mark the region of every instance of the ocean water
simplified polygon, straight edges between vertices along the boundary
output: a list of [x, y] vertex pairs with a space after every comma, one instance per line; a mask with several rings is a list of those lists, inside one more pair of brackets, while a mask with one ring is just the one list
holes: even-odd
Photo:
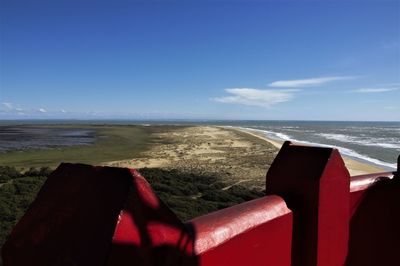
[[281, 140], [288, 140], [310, 145], [334, 147], [339, 149], [340, 153], [345, 156], [364, 162], [376, 165], [388, 170], [396, 169], [397, 163], [397, 158], [400, 153], [400, 122], [338, 122], [292, 121], [242, 121], [242, 123], [232, 122], [230, 126], [245, 128], [257, 131], [272, 139]]

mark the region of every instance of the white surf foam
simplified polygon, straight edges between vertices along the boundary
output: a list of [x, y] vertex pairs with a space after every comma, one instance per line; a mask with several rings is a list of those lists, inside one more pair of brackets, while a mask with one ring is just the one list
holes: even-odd
[[381, 141], [388, 140], [386, 139], [379, 138], [375, 139], [365, 139], [358, 137], [350, 136], [343, 134], [337, 134], [320, 133], [315, 135], [321, 136], [325, 138], [330, 140], [334, 140], [347, 143], [353, 143], [365, 146], [373, 146], [385, 148], [399, 149], [400, 151], [400, 145], [399, 143], [395, 143], [395, 139], [391, 139], [394, 141], [390, 143], [386, 142], [378, 142]]
[[[292, 141], [301, 144], [309, 145], [314, 146], [334, 148], [338, 149], [340, 153], [348, 157], [350, 157], [360, 161], [369, 162], [378, 166], [381, 166], [385, 168], [392, 169], [396, 169], [397, 165], [395, 164], [384, 162], [382, 161], [357, 152], [351, 149], [339, 146], [333, 145], [326, 145], [328, 144], [310, 142], [296, 139], [286, 134], [265, 130], [250, 128], [238, 127], [236, 128], [252, 131], [258, 132], [263, 134], [267, 137], [273, 139], [282, 141]], [[340, 134], [335, 134], [338, 135]]]

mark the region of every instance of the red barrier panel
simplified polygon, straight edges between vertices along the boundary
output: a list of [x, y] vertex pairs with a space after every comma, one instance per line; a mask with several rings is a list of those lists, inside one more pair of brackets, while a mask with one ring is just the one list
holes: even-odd
[[196, 254], [199, 258], [199, 265], [241, 266], [244, 265], [271, 265], [275, 266], [290, 265], [292, 222], [292, 213], [287, 207], [284, 201], [278, 196], [267, 196], [262, 198], [247, 202], [200, 217], [194, 219], [190, 221], [195, 231], [195, 250]]
[[342, 265], [356, 266], [367, 265], [400, 265], [400, 179], [399, 172], [391, 179], [382, 176], [391, 176], [391, 172], [352, 177], [352, 182], [337, 149], [298, 146], [286, 141], [267, 173], [267, 196], [193, 219], [185, 224], [156, 196], [147, 182], [136, 170], [110, 167], [96, 167], [78, 164], [62, 164], [49, 177], [34, 201], [14, 229], [2, 249], [4, 266], [41, 265], [146, 265], [194, 265], [208, 266], [213, 265], [305, 265], [309, 266]]
[[169, 208], [156, 196], [147, 182], [136, 170], [106, 167], [95, 167], [78, 164], [61, 164], [47, 180], [33, 203], [14, 229], [2, 250], [4, 266], [47, 265], [171, 265], [245, 265], [249, 262], [254, 265], [290, 265], [290, 258], [292, 215], [283, 200], [277, 196], [271, 196], [237, 205], [230, 208], [195, 219], [187, 224], [183, 224]]
[[377, 182], [382, 179], [392, 178], [393, 176], [392, 172], [381, 172], [383, 173], [368, 174], [366, 175], [352, 176], [350, 180], [350, 217], [352, 217], [355, 211], [362, 200], [364, 193]]
[[107, 265], [111, 266], [116, 265], [120, 266], [127, 265], [167, 265], [171, 266], [180, 265], [197, 265], [197, 259], [193, 254], [193, 237], [189, 230], [167, 206], [156, 196], [148, 183], [137, 171], [132, 169], [130, 170], [133, 175], [133, 182], [125, 205], [119, 216], [118, 221], [112, 241], [111, 249]]
[[352, 216], [350, 222], [349, 252], [345, 265], [354, 266], [393, 265], [400, 265], [400, 258], [399, 254], [400, 248], [400, 179], [398, 176], [392, 179], [386, 178], [392, 176], [391, 172], [378, 174], [355, 177], [352, 181]]
[[292, 255], [292, 265], [343, 265], [347, 253], [349, 210], [349, 174], [339, 153], [336, 149], [295, 145], [289, 142], [285, 142], [270, 168], [267, 174], [266, 183], [267, 194], [276, 194], [282, 197], [294, 214], [293, 226]]
[[4, 265], [91, 265], [101, 265], [106, 260], [118, 215], [123, 206], [128, 192], [130, 173], [124, 169], [99, 168], [83, 165], [61, 164], [46, 181], [35, 200], [13, 230], [8, 240], [3, 247], [2, 252]]
[[47, 180], [33, 203], [11, 233], [10, 237], [3, 247], [2, 254], [5, 266], [48, 265], [106, 265], [108, 260], [108, 265], [195, 265], [195, 259], [192, 255], [192, 249], [193, 243], [186, 227], [158, 198], [153, 192], [145, 179], [134, 170], [120, 168], [102, 167], [94, 167], [85, 165], [61, 164]]

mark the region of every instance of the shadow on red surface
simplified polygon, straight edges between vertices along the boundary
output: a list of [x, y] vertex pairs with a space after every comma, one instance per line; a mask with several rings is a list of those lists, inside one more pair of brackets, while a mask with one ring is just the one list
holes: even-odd
[[392, 265], [400, 265], [400, 178], [389, 179], [384, 177], [378, 179], [364, 194], [355, 212], [351, 218], [350, 223], [349, 250], [346, 262], [347, 266]]
[[146, 181], [134, 170], [118, 168], [98, 167], [76, 164], [61, 164], [48, 179], [34, 202], [15, 228], [2, 250], [4, 265], [107, 265], [126, 265], [177, 265], [182, 262], [186, 265], [196, 265], [195, 257], [191, 254], [192, 239], [185, 226], [155, 195]]
[[78, 164], [61, 164], [47, 180], [36, 199], [14, 229], [2, 250], [4, 266], [37, 265], [234, 265], [357, 265], [400, 265], [398, 253], [400, 249], [400, 200], [399, 177], [377, 181], [381, 175], [387, 177], [392, 173], [350, 177], [341, 157], [336, 149], [300, 146], [286, 142], [268, 171], [266, 186], [267, 196], [202, 216], [183, 223], [155, 194], [146, 180], [134, 169], [100, 167]]

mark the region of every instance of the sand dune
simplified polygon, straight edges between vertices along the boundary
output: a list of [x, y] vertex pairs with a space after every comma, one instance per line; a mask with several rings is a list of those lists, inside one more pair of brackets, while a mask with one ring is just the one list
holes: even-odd
[[265, 189], [265, 180], [266, 172], [279, 150], [266, 141], [245, 133], [239, 131], [209, 126], [180, 127], [168, 132], [157, 133], [154, 137], [157, 141], [149, 151], [143, 153], [140, 158], [134, 158], [127, 160], [109, 162], [105, 165], [134, 168], [160, 168], [168, 170], [174, 169], [188, 173], [209, 175], [217, 177], [228, 186], [240, 182], [248, 187], [257, 188], [261, 190]]
[[[240, 182], [254, 188], [264, 189], [266, 173], [282, 144], [282, 142], [268, 138], [261, 134], [256, 132], [242, 129], [206, 126], [195, 126], [191, 127], [178, 127], [168, 132], [156, 133], [156, 144], [139, 158], [135, 158], [119, 161], [108, 162], [104, 165], [134, 168], [152, 168], [175, 169], [189, 173], [204, 174], [216, 176], [228, 186]], [[351, 176], [370, 173], [385, 172], [385, 170], [368, 164], [362, 163], [346, 157], [343, 158]]]

